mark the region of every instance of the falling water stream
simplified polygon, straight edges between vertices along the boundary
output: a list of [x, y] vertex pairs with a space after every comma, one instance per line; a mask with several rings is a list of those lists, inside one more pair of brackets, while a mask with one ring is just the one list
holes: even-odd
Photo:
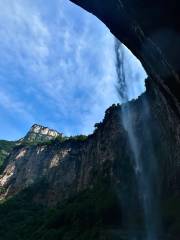
[[[122, 44], [117, 40], [115, 42], [116, 66], [118, 81], [117, 89], [121, 103], [126, 103], [121, 105], [121, 117], [122, 123], [124, 128], [127, 133], [129, 143], [133, 157], [133, 161], [132, 163], [138, 191], [138, 197], [143, 213], [144, 228], [145, 228], [143, 237], [141, 238], [135, 232], [128, 238], [132, 240], [137, 240], [141, 239], [146, 240], [157, 240], [159, 232], [159, 223], [160, 223], [158, 211], [158, 192], [156, 183], [157, 171], [157, 161], [152, 141], [152, 137], [150, 127], [151, 124], [149, 119], [150, 113], [148, 102], [145, 97], [143, 98], [140, 111], [143, 116], [143, 122], [141, 125], [142, 139], [137, 135], [136, 124], [134, 118], [133, 107], [132, 109], [131, 104], [127, 103], [127, 102], [133, 98], [133, 96], [131, 93], [131, 88], [133, 88], [133, 80], [126, 77], [128, 69], [126, 69], [125, 65], [126, 63], [124, 54], [124, 48]], [[142, 154], [141, 150], [142, 146], [143, 141], [143, 148], [146, 148], [147, 153], [145, 157]], [[134, 95], [135, 99], [138, 95]], [[138, 85], [136, 85], [136, 88], [139, 88]], [[134, 83], [138, 84], [138, 82]]]

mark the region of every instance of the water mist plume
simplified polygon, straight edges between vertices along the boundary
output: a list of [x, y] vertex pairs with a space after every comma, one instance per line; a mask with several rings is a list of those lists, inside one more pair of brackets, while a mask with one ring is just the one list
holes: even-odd
[[115, 63], [117, 76], [117, 80], [116, 89], [121, 103], [124, 103], [133, 99], [137, 99], [141, 94], [145, 92], [145, 80], [147, 77], [147, 75], [142, 65], [138, 59], [117, 39], [115, 39], [115, 56], [116, 60]]
[[[151, 130], [150, 113], [148, 102], [144, 96], [141, 102], [141, 110], [140, 110], [142, 118], [141, 130], [143, 134], [143, 140], [137, 133], [137, 127], [135, 119], [135, 115], [137, 117], [136, 109], [133, 108], [131, 103], [122, 104], [121, 109], [121, 121], [125, 131], [127, 132], [128, 141], [130, 146], [133, 157], [132, 166], [134, 170], [135, 181], [137, 185], [138, 199], [142, 209], [143, 215], [145, 232], [144, 235], [143, 240], [157, 240], [158, 225], [160, 221], [159, 221], [157, 191], [156, 185], [157, 169], [157, 161], [154, 150], [152, 142]], [[128, 73], [129, 68], [128, 67], [128, 60], [125, 56], [124, 45], [117, 40], [115, 42], [116, 68], [117, 74], [117, 90], [119, 97], [121, 103], [124, 103], [132, 99], [133, 93], [140, 91], [139, 92], [139, 96], [142, 89], [142, 82], [134, 78], [130, 79], [130, 77], [134, 75]], [[130, 229], [131, 233], [129, 238], [135, 240], [140, 239], [136, 233], [135, 229]], [[142, 148], [147, 149], [148, 153], [145, 159], [142, 152]], [[137, 89], [138, 91], [132, 91], [131, 88]], [[136, 71], [136, 66], [134, 66], [134, 71]]]

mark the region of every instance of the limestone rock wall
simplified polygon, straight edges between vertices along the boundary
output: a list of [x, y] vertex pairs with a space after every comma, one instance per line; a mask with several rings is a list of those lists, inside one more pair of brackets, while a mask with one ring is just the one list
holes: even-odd
[[[122, 124], [122, 107], [119, 105], [114, 105], [106, 111], [104, 120], [98, 124], [97, 128], [94, 133], [87, 138], [87, 140], [79, 141], [71, 139], [64, 142], [54, 141], [50, 144], [43, 143], [31, 146], [17, 145], [7, 159], [3, 171], [0, 176], [1, 198], [12, 196], [30, 185], [42, 180], [46, 178], [47, 186], [41, 193], [36, 195], [36, 200], [40, 201], [46, 204], [53, 205], [62, 200], [70, 197], [81, 191], [94, 186], [99, 179], [106, 178], [113, 182], [119, 192], [124, 191], [129, 194], [136, 194], [135, 186], [136, 186], [133, 167], [134, 156], [129, 142], [128, 135]], [[151, 166], [149, 163], [155, 161], [158, 172], [158, 183], [161, 196], [164, 197], [170, 194], [180, 194], [180, 143], [179, 139], [180, 133], [180, 124], [178, 116], [174, 112], [164, 96], [158, 89], [153, 87], [153, 82], [147, 81], [147, 92], [138, 99], [127, 104], [132, 114], [133, 126], [136, 136], [141, 157], [147, 169]], [[127, 189], [123, 190], [125, 186]]]
[[26, 136], [22, 139], [21, 140], [21, 141], [32, 142], [39, 142], [46, 141], [54, 139], [59, 136], [62, 136], [62, 133], [60, 133], [52, 129], [50, 129], [47, 127], [42, 126], [37, 124], [34, 124], [29, 131]]

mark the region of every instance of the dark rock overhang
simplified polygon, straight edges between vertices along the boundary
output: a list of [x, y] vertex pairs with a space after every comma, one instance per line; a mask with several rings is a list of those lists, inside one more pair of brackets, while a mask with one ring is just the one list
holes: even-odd
[[171, 103], [176, 112], [180, 113], [179, 105], [180, 99], [180, 63], [179, 59], [180, 53], [180, 16], [178, 11], [180, 3], [176, 0], [108, 0], [70, 0], [73, 2], [98, 17], [110, 30], [115, 37], [116, 37], [129, 48], [132, 52], [141, 62], [150, 78], [152, 79], [168, 99]]

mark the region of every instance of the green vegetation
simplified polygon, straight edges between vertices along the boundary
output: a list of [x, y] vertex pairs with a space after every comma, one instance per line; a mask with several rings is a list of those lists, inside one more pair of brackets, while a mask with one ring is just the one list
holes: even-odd
[[[43, 142], [35, 142], [30, 144], [32, 145], [51, 145], [57, 143], [62, 143], [70, 141], [79, 142], [83, 142], [87, 140], [88, 136], [84, 135], [75, 135], [77, 136], [72, 136], [68, 137], [64, 136], [59, 136], [56, 138], [55, 139]], [[28, 143], [25, 144], [29, 145]]]
[[52, 140], [46, 141], [31, 141], [33, 142], [26, 141], [22, 141], [19, 145], [15, 145], [17, 144], [17, 141], [12, 141], [0, 140], [0, 166], [1, 168], [3, 164], [6, 157], [7, 157], [14, 147], [16, 147], [16, 149], [24, 147], [32, 146], [43, 145], [51, 145], [57, 143], [62, 143], [67, 141], [84, 142], [88, 137], [89, 136], [81, 135], [78, 135], [69, 137], [63, 136], [59, 136], [56, 138]]
[[16, 143], [17, 142], [13, 141], [0, 140], [0, 167], [1, 167], [5, 159], [14, 147]]
[[[7, 240], [51, 240], [49, 239], [58, 240], [86, 240], [107, 239], [105, 236], [105, 230], [112, 226], [117, 225], [120, 221], [120, 216], [121, 216], [116, 195], [109, 184], [103, 183], [99, 184], [93, 189], [83, 192], [71, 199], [60, 204], [58, 207], [49, 209], [40, 205], [33, 204], [33, 195], [38, 193], [47, 187], [46, 183], [37, 185], [25, 190], [15, 197], [0, 205], [0, 239]], [[99, 238], [103, 236], [104, 238]]]
[[72, 136], [68, 137], [64, 136], [59, 136], [54, 139], [46, 141], [30, 141], [32, 142], [27, 141], [23, 141], [20, 146], [20, 147], [25, 146], [33, 146], [40, 145], [38, 146], [45, 145], [51, 145], [57, 143], [61, 143], [71, 141], [78, 142], [82, 142], [87, 141], [85, 140], [89, 137], [85, 135], [75, 135], [77, 136]]
[[74, 135], [76, 136], [72, 136], [67, 139], [70, 140], [74, 140], [72, 141], [82, 142], [87, 140], [88, 136], [84, 135]]

